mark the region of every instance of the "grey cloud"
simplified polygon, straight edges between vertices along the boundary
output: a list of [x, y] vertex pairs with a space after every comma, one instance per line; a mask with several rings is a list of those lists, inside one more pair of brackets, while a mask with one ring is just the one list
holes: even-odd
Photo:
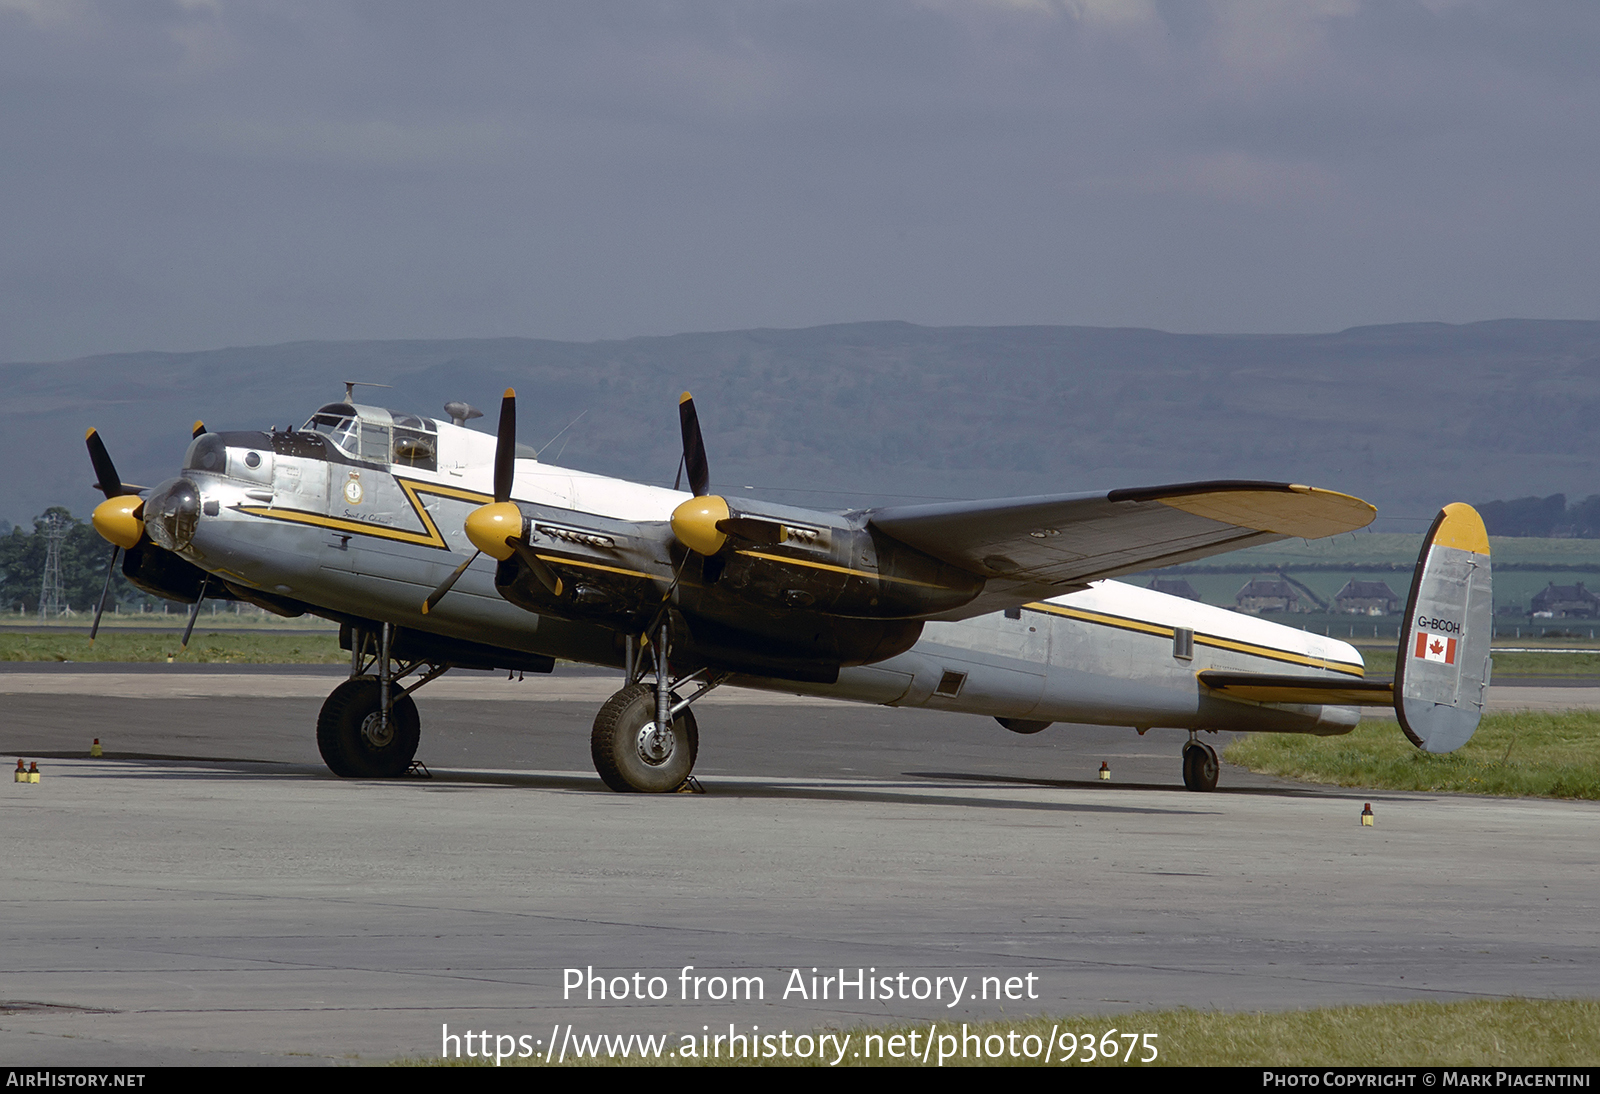
[[[0, 361], [149, 347], [177, 349], [289, 339], [520, 334], [572, 338], [896, 317], [928, 323], [1080, 323], [1196, 330], [1319, 330], [1387, 320], [1592, 315], [1600, 218], [1593, 207], [1600, 11], [1581, 3], [1136, 2], [554, 4], [29, 2], [0, 1], [0, 88], [4, 88], [0, 281], [34, 288], [0, 300]], [[35, 271], [86, 270], [66, 286]]]

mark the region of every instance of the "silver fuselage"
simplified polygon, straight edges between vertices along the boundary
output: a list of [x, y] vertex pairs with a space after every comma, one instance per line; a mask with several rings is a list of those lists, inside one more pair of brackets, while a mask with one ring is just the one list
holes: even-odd
[[[328, 459], [275, 451], [268, 444], [212, 446], [209, 468], [196, 466], [193, 447], [182, 474], [199, 488], [204, 512], [181, 556], [229, 582], [328, 612], [571, 661], [621, 667], [623, 645], [614, 627], [535, 614], [509, 603], [496, 591], [493, 560], [481, 556], [433, 611], [423, 614], [423, 600], [473, 549], [461, 531], [468, 512], [490, 500], [494, 437], [445, 423], [426, 421], [427, 459], [403, 464], [363, 455], [354, 429]], [[913, 648], [877, 663], [842, 668], [836, 683], [817, 684], [739, 675], [731, 682], [752, 688], [1033, 721], [1334, 734], [1347, 732], [1360, 718], [1354, 707], [1252, 703], [1213, 696], [1196, 678], [1205, 669], [1353, 680], [1362, 676], [1362, 657], [1347, 643], [1113, 581], [1101, 581], [1084, 591], [1031, 603], [1011, 612], [927, 623]], [[560, 517], [543, 532], [563, 549], [562, 564], [599, 575], [624, 574], [655, 581], [662, 597], [672, 596], [672, 569], [659, 537], [630, 535], [630, 530], [666, 522], [685, 494], [518, 458], [512, 498]], [[359, 407], [375, 438], [389, 412]]]

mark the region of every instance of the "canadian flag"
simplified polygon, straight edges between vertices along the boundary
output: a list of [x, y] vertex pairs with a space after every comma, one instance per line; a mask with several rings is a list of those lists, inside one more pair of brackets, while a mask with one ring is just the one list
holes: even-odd
[[1456, 659], [1457, 639], [1419, 632], [1416, 636], [1415, 658], [1453, 665]]

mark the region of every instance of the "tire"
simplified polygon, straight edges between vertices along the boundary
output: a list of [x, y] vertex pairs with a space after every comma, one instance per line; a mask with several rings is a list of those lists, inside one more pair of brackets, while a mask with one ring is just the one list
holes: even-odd
[[1219, 770], [1219, 762], [1215, 751], [1207, 745], [1196, 742], [1185, 743], [1183, 751], [1183, 775], [1185, 787], [1191, 791], [1206, 792], [1214, 790], [1218, 782]]
[[347, 681], [334, 690], [322, 706], [317, 723], [317, 743], [324, 761], [334, 774], [347, 778], [393, 778], [404, 774], [409, 770], [420, 741], [420, 718], [411, 696], [405, 696], [394, 702], [389, 719], [389, 735], [387, 740], [376, 739], [381, 701], [381, 685], [375, 677], [361, 676]]
[[610, 789], [621, 792], [667, 793], [678, 790], [692, 772], [698, 749], [698, 729], [693, 713], [686, 709], [674, 720], [663, 755], [658, 758], [649, 757], [641, 750], [641, 738], [655, 720], [656, 689], [650, 684], [637, 684], [623, 689], [612, 696], [596, 715], [591, 738], [591, 752], [597, 773]]

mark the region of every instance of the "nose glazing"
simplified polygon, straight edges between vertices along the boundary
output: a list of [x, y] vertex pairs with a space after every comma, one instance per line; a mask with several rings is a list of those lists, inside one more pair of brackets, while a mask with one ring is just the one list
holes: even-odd
[[175, 551], [185, 550], [192, 543], [200, 513], [200, 500], [198, 488], [191, 480], [177, 477], [160, 484], [145, 501], [144, 512], [146, 530], [152, 541], [164, 549]]

